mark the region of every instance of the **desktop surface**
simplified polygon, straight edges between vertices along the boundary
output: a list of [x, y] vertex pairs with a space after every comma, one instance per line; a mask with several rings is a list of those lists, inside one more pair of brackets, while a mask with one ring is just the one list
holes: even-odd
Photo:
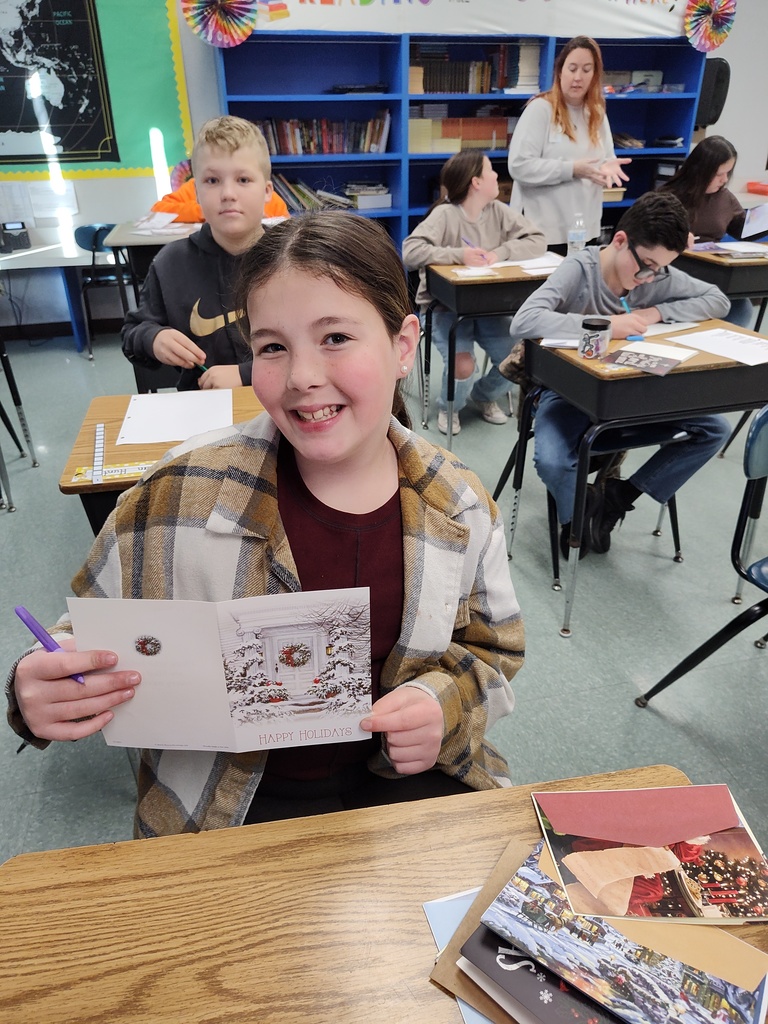
[[[0, 940], [0, 1018], [19, 1024], [100, 1021], [155, 1024], [209, 1022], [276, 1024], [461, 1024], [455, 1001], [428, 980], [437, 953], [421, 906], [424, 902], [484, 883], [512, 837], [533, 846], [540, 834], [529, 793], [535, 789], [630, 788], [687, 784], [687, 778], [675, 767], [655, 766], [572, 779], [160, 839], [21, 855], [0, 866]], [[768, 940], [764, 926], [743, 925], [738, 935], [765, 950]]]

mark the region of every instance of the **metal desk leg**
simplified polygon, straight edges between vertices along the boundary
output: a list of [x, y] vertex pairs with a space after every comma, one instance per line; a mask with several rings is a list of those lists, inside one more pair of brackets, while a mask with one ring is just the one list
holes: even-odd
[[766, 309], [768, 305], [768, 297], [764, 297], [761, 301], [754, 329], [757, 332], [759, 332]]
[[[14, 505], [11, 493], [9, 479], [5, 462], [1, 448], [0, 451], [0, 508], [7, 508], [8, 513], [16, 511], [16, 506]], [[4, 491], [5, 499], [3, 496]]]
[[571, 637], [570, 620], [575, 595], [576, 579], [584, 522], [584, 518], [591, 451], [593, 440], [600, 431], [599, 426], [593, 426], [587, 430], [580, 443], [573, 512], [569, 542], [570, 549], [567, 569], [565, 593], [566, 593], [563, 623], [560, 632], [561, 636], [567, 638]]
[[93, 358], [89, 334], [84, 314], [81, 291], [80, 272], [78, 267], [60, 267], [64, 284], [70, 317], [78, 353], [88, 348], [89, 360]]
[[20, 441], [11, 421], [6, 412], [4, 407], [0, 401], [0, 417], [18, 450], [20, 457], [25, 458], [27, 454]]
[[18, 389], [4, 342], [0, 339], [0, 363], [4, 369], [19, 421], [32, 458], [32, 466], [39, 467], [38, 462]]
[[115, 267], [117, 282], [121, 304], [124, 316], [128, 313], [128, 302], [123, 273], [124, 269], [130, 269], [122, 261], [122, 251], [120, 247], [111, 247]]
[[456, 329], [462, 317], [457, 317], [453, 322], [449, 331], [447, 361], [448, 359], [447, 378], [447, 393], [446, 397], [447, 413], [447, 450], [452, 451], [453, 429], [452, 417], [455, 394], [455, 366], [456, 344]]
[[512, 558], [512, 547], [516, 529], [528, 440], [531, 434], [531, 424], [535, 402], [541, 392], [541, 388], [533, 388], [525, 398], [520, 418], [518, 440], [516, 445], [513, 481], [513, 499], [510, 517], [510, 534], [508, 548], [508, 557]]

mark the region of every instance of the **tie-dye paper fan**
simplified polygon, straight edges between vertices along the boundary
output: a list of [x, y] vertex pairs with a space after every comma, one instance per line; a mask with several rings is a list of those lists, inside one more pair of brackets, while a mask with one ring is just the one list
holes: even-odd
[[182, 13], [189, 27], [206, 42], [211, 45], [222, 48], [237, 46], [250, 36], [256, 26], [258, 8], [256, 0], [181, 0]]
[[181, 161], [172, 169], [170, 177], [171, 187], [173, 191], [177, 190], [185, 183], [193, 177], [191, 162], [188, 158]]
[[694, 48], [702, 53], [714, 50], [724, 42], [731, 30], [736, 16], [736, 0], [688, 0], [684, 21], [686, 35]]

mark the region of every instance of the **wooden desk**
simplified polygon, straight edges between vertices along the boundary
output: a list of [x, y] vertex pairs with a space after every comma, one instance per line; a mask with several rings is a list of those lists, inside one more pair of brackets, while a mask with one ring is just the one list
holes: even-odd
[[[19, 1024], [107, 1021], [111, 1024], [224, 1022], [236, 1024], [459, 1024], [461, 1017], [453, 999], [428, 981], [436, 951], [421, 903], [484, 882], [512, 837], [534, 843], [540, 835], [529, 795], [533, 789], [628, 788], [686, 784], [688, 780], [677, 768], [656, 766], [544, 784], [441, 798], [191, 835], [21, 855], [0, 866], [0, 942], [0, 1018]], [[768, 949], [768, 933], [763, 925], [743, 925], [738, 936]]]
[[[526, 372], [535, 383], [551, 389], [588, 415], [594, 424], [584, 435], [580, 443], [571, 534], [573, 547], [568, 561], [565, 590], [566, 596], [561, 636], [571, 636], [570, 620], [575, 593], [579, 549], [582, 533], [590, 459], [603, 434], [612, 430], [693, 416], [756, 408], [768, 402], [768, 364], [749, 366], [702, 351], [662, 377], [631, 368], [581, 358], [576, 351], [544, 348], [530, 338], [526, 343]], [[532, 389], [524, 402], [519, 425], [518, 444], [509, 459], [494, 493], [499, 494], [514, 466], [513, 486], [514, 493], [510, 523], [510, 552], [515, 531], [528, 441], [531, 430], [536, 392]], [[718, 327], [749, 335], [765, 337], [754, 332], [717, 320], [710, 320], [689, 331], [656, 336], [652, 340], [674, 340], [685, 346], [687, 334]], [[626, 345], [624, 340], [611, 341], [610, 350]]]
[[[106, 479], [98, 485], [85, 478], [74, 480], [76, 469], [83, 467], [91, 468], [93, 464], [96, 425], [103, 423], [105, 428], [104, 466], [150, 464], [156, 461], [178, 442], [163, 442], [158, 444], [117, 446], [116, 441], [132, 395], [99, 396], [91, 401], [60, 479], [59, 488], [62, 493], [79, 495], [94, 533], [98, 533], [117, 502], [118, 495], [136, 482], [140, 473]], [[247, 421], [264, 410], [250, 386], [233, 389], [233, 419], [235, 423]]]
[[730, 298], [760, 298], [761, 303], [754, 329], [760, 330], [768, 299], [768, 257], [759, 257], [752, 259], [736, 259], [715, 253], [686, 250], [674, 262], [675, 267], [698, 279], [715, 285]]
[[[456, 314], [448, 336], [448, 366], [447, 399], [449, 432], [447, 436], [447, 446], [450, 451], [452, 444], [451, 424], [455, 391], [455, 329], [463, 319], [470, 317], [509, 315], [517, 310], [546, 278], [547, 274], [534, 276], [526, 273], [519, 267], [503, 267], [496, 269], [493, 277], [462, 277], [455, 273], [463, 267], [455, 265], [435, 265], [426, 267], [426, 287], [433, 299]], [[432, 309], [430, 305], [425, 318], [424, 386], [423, 427], [428, 427], [429, 400], [429, 377], [431, 365], [431, 335]]]

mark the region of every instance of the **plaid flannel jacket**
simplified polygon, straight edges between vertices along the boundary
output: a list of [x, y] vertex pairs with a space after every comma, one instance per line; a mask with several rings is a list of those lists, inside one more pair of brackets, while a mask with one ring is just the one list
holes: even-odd
[[[400, 638], [384, 665], [381, 680], [382, 694], [405, 682], [422, 687], [440, 701], [444, 717], [444, 735], [437, 767], [475, 790], [510, 785], [506, 761], [484, 736], [492, 723], [513, 709], [514, 697], [508, 682], [521, 666], [524, 654], [523, 625], [508, 569], [501, 518], [477, 477], [444, 451], [391, 420], [389, 436], [397, 452], [404, 539], [405, 594]], [[87, 561], [72, 583], [76, 596], [219, 601], [302, 589], [277, 506], [277, 428], [265, 413], [249, 423], [201, 435], [176, 447], [125, 494], [94, 544]], [[236, 754], [201, 751], [143, 750], [135, 831], [139, 838], [239, 825], [242, 821], [260, 781], [267, 753]], [[47, 744], [31, 735], [20, 717], [11, 685], [9, 719], [17, 732], [38, 747]], [[370, 759], [369, 770], [388, 777], [398, 777], [382, 751]], [[68, 629], [65, 617], [56, 632]]]

